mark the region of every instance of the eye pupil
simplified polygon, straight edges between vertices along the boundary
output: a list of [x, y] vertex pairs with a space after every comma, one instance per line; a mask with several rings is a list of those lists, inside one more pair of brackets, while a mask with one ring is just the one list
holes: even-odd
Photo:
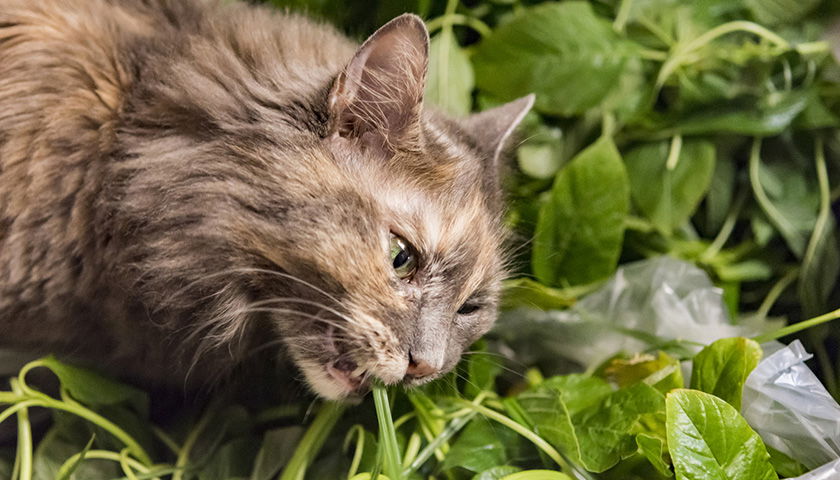
[[405, 265], [409, 258], [409, 254], [406, 250], [402, 250], [394, 257], [393, 264], [393, 268], [399, 268]]
[[402, 238], [392, 233], [390, 241], [390, 260], [393, 268], [397, 276], [402, 279], [407, 280], [413, 276], [417, 269], [417, 256], [413, 247]]
[[476, 304], [466, 303], [461, 306], [457, 312], [460, 315], [467, 315], [475, 312], [480, 309], [480, 306]]

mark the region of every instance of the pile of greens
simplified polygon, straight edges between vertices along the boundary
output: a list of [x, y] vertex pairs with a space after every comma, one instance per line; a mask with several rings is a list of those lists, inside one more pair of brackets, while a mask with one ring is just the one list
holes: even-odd
[[[840, 250], [836, 223], [840, 185], [840, 98], [839, 34], [840, 4], [831, 0], [611, 0], [546, 2], [511, 0], [427, 0], [352, 2], [333, 0], [276, 0], [276, 5], [304, 8], [362, 35], [406, 9], [427, 17], [432, 39], [426, 100], [455, 115], [484, 109], [532, 92], [538, 95], [534, 111], [526, 119], [510, 181], [508, 222], [518, 241], [512, 250], [517, 268], [504, 297], [505, 308], [564, 309], [605, 281], [623, 263], [667, 254], [702, 267], [723, 291], [733, 322], [749, 316], [754, 323], [782, 319], [790, 325], [756, 339], [728, 338], [707, 345], [696, 355], [652, 347], [644, 352], [615, 352], [615, 357], [585, 373], [558, 372], [555, 365], [521, 365], [515, 352], [501, 357], [492, 335], [473, 349], [454, 373], [426, 387], [405, 392], [378, 387], [361, 406], [295, 403], [257, 411], [219, 400], [183, 413], [173, 424], [151, 425], [148, 394], [49, 358], [28, 364], [0, 395], [4, 427], [17, 420], [17, 445], [0, 454], [0, 477], [18, 479], [270, 479], [450, 479], [562, 480], [573, 478], [654, 479], [771, 479], [800, 475], [806, 468], [765, 444], [739, 414], [743, 384], [762, 356], [759, 342], [796, 333], [818, 359], [815, 370], [835, 398], [840, 397], [836, 352], [840, 333], [824, 322], [840, 317]], [[29, 377], [46, 369], [59, 379], [58, 395], [50, 396], [30, 386]], [[680, 361], [693, 361], [691, 377], [683, 378]]]

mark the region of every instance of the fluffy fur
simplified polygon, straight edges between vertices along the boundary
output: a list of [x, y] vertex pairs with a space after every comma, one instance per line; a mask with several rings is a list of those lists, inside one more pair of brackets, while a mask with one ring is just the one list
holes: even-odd
[[[258, 351], [286, 351], [316, 392], [331, 399], [359, 393], [356, 381], [375, 376], [390, 384], [404, 381], [410, 362], [424, 361], [435, 372], [408, 382], [424, 382], [452, 368], [464, 348], [489, 328], [495, 315], [502, 266], [500, 247], [503, 238], [498, 173], [500, 147], [532, 102], [524, 99], [461, 122], [431, 112], [421, 104], [428, 49], [427, 33], [418, 18], [405, 15], [388, 24], [360, 47], [331, 28], [297, 16], [241, 4], [225, 5], [189, 0], [0, 0], [0, 323], [3, 345], [39, 352], [55, 352], [147, 384], [215, 381]], [[419, 270], [409, 281], [396, 278], [388, 255], [391, 232], [405, 238], [419, 254]], [[455, 313], [467, 301], [482, 308], [465, 316]]]

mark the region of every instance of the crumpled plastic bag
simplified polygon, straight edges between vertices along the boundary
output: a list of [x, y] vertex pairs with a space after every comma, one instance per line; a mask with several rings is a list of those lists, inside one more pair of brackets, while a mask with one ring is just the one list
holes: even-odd
[[[807, 353], [798, 339], [791, 344], [772, 353], [762, 360], [748, 378], [744, 386], [742, 406], [742, 415], [767, 444], [812, 469], [840, 459], [840, 407], [805, 363], [812, 355]], [[836, 464], [833, 470], [826, 465], [829, 471], [838, 471], [836, 476], [800, 477], [804, 479], [840, 478], [840, 464]]]
[[[695, 352], [718, 339], [738, 336], [751, 337], [780, 327], [781, 323], [753, 318], [740, 319], [737, 325], [730, 322], [720, 289], [714, 287], [705, 272], [691, 264], [667, 257], [660, 257], [626, 265], [620, 268], [611, 280], [566, 311], [544, 311], [529, 309], [518, 309], [503, 313], [494, 333], [515, 352], [514, 358], [526, 364], [554, 359], [560, 354], [586, 367], [594, 367], [619, 352], [632, 353], [645, 350], [659, 342], [682, 339], [697, 343], [686, 347]], [[743, 392], [742, 414], [767, 444], [814, 470], [792, 480], [840, 480], [840, 407], [804, 362], [811, 357], [797, 340], [787, 346], [774, 341], [763, 345], [765, 357], [748, 378]]]
[[789, 478], [786, 480], [835, 480], [840, 479], [840, 459], [838, 459], [797, 477]]
[[[772, 323], [747, 321], [737, 325], [731, 324], [723, 299], [722, 290], [714, 286], [704, 271], [690, 263], [664, 256], [623, 265], [609, 281], [565, 311], [547, 311], [518, 309], [503, 313], [494, 331], [512, 346], [523, 363], [529, 363], [540, 352], [562, 355], [587, 367], [599, 364], [618, 352], [636, 352], [645, 350], [658, 342], [687, 339], [697, 343], [693, 351], [699, 351], [703, 345], [722, 338], [755, 335], [773, 328]], [[527, 338], [527, 348], [515, 348], [522, 338]], [[531, 357], [520, 355], [523, 350], [531, 352]]]

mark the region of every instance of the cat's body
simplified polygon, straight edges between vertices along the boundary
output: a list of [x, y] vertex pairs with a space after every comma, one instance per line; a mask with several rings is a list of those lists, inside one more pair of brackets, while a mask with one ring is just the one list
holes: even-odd
[[[329, 397], [349, 396], [371, 375], [392, 384], [407, 377], [419, 382], [451, 368], [465, 346], [489, 328], [494, 312], [501, 268], [499, 246], [502, 234], [496, 164], [501, 143], [530, 104], [529, 99], [468, 120], [481, 134], [472, 135], [451, 120], [421, 110], [427, 46], [426, 32], [416, 17], [402, 17], [380, 31], [361, 48], [329, 27], [298, 17], [242, 5], [220, 6], [189, 0], [0, 0], [0, 346], [59, 353], [142, 382], [181, 384], [188, 375], [200, 384], [214, 379], [265, 346], [285, 348], [316, 392]], [[396, 268], [395, 237], [418, 262], [408, 276]]]

